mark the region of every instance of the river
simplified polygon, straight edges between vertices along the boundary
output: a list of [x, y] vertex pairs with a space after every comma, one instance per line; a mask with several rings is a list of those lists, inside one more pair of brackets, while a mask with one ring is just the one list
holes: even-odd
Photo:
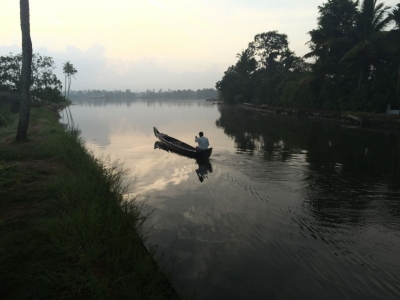
[[[153, 211], [145, 225], [150, 235], [148, 243], [158, 244], [157, 256], [163, 255], [165, 265], [176, 270], [173, 285], [188, 298], [201, 299], [400, 299], [400, 134], [364, 130], [277, 115], [263, 115], [258, 112], [225, 105], [214, 105], [203, 100], [151, 101], [96, 101], [80, 101], [70, 107], [74, 122], [79, 128], [87, 146], [96, 156], [120, 161], [129, 172], [137, 202], [146, 203], [146, 211]], [[194, 146], [194, 137], [200, 130], [209, 139], [213, 152], [208, 164], [199, 164], [194, 160], [155, 148], [156, 138], [153, 133], [153, 125], [159, 130]]]

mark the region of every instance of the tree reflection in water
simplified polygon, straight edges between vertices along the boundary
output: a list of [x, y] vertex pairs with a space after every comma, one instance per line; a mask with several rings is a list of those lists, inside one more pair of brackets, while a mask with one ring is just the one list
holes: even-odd
[[[292, 165], [304, 165], [307, 169], [303, 181], [306, 195], [301, 206], [322, 223], [330, 225], [344, 223], [356, 225], [367, 221], [365, 211], [373, 207], [380, 206], [375, 214], [396, 216], [400, 216], [400, 200], [399, 196], [400, 186], [400, 134], [395, 132], [391, 133], [368, 130], [357, 130], [345, 128], [339, 124], [324, 124], [313, 120], [271, 115], [263, 115], [258, 112], [233, 106], [220, 106], [221, 117], [216, 122], [217, 127], [223, 129], [225, 134], [233, 138], [238, 152], [244, 152], [248, 155], [261, 157], [268, 161], [280, 161], [288, 164], [288, 168]], [[299, 161], [301, 156], [304, 161]]]
[[[212, 165], [209, 160], [210, 159], [196, 159], [196, 164], [197, 162], [198, 167], [195, 171], [198, 177], [200, 182], [204, 182], [204, 179], [208, 178], [208, 174], [213, 172]], [[186, 157], [180, 153], [176, 152], [169, 148], [165, 146], [165, 145], [158, 141], [156, 141], [154, 145], [154, 149], [161, 149], [167, 152], [175, 153], [175, 154]], [[187, 157], [190, 158], [192, 157]]]

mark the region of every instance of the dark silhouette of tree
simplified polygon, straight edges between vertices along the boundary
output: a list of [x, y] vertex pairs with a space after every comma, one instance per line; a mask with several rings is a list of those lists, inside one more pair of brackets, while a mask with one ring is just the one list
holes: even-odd
[[[307, 43], [312, 51], [303, 56], [307, 58], [313, 57], [319, 62], [325, 66], [325, 73], [330, 75], [338, 73], [340, 67], [338, 62], [350, 48], [348, 37], [354, 25], [357, 9], [358, 1], [346, 0], [328, 0], [328, 2], [318, 7], [320, 16], [318, 18], [318, 28], [310, 31], [311, 40]], [[335, 40], [335, 44], [331, 42]]]
[[[349, 88], [351, 75], [346, 67], [339, 62], [345, 54], [352, 46], [352, 42], [349, 38], [349, 34], [353, 29], [357, 12], [358, 1], [348, 0], [330, 0], [319, 7], [318, 27], [310, 31], [311, 40], [307, 43], [312, 51], [303, 56], [306, 58], [315, 58], [315, 62], [311, 67], [312, 71], [307, 77], [302, 80], [301, 84], [305, 84], [309, 86], [313, 94], [313, 107], [318, 108], [340, 109], [341, 104], [337, 102], [341, 93], [346, 94], [350, 92]], [[341, 86], [339, 89], [334, 86]]]
[[[395, 6], [395, 7], [392, 11], [389, 16], [391, 21], [395, 23], [396, 29], [396, 33], [395, 37], [398, 42], [400, 41], [400, 3]], [[396, 94], [396, 98], [399, 103], [399, 108], [400, 106], [400, 52], [399, 50], [397, 54], [399, 60], [398, 73], [397, 77]], [[400, 43], [398, 43], [399, 49], [400, 50]]]
[[[55, 64], [52, 58], [35, 53], [32, 56], [31, 68], [32, 72], [30, 90], [30, 95], [38, 98], [42, 101], [51, 102], [59, 102], [64, 100], [61, 93], [62, 87], [62, 83], [53, 72], [55, 68]], [[13, 55], [11, 52], [9, 56], [0, 56], [0, 89], [4, 91], [12, 91], [21, 92], [21, 80], [22, 58], [22, 54]]]
[[260, 102], [270, 104], [277, 104], [277, 89], [285, 76], [295, 72], [304, 71], [306, 67], [303, 59], [295, 56], [288, 46], [287, 35], [278, 33], [276, 30], [255, 35], [253, 42], [249, 43], [248, 48], [237, 55], [238, 61], [235, 65], [228, 68], [221, 81], [217, 82], [216, 87], [221, 98], [230, 103], [237, 102]]
[[32, 71], [31, 65], [32, 63], [32, 44], [30, 34], [30, 23], [29, 0], [20, 0], [20, 15], [22, 38], [22, 57], [21, 80], [20, 79], [21, 88], [20, 115], [16, 140], [19, 141], [26, 139], [27, 134], [30, 115], [30, 91]]
[[387, 14], [389, 7], [384, 5], [383, 3], [377, 4], [377, 0], [364, 0], [356, 17], [352, 32], [350, 33], [350, 37], [354, 40], [355, 44], [343, 57], [340, 61], [353, 61], [359, 69], [359, 77], [357, 85], [357, 90], [359, 90], [362, 83], [367, 81], [370, 75], [371, 66], [377, 63], [380, 57], [376, 55], [378, 50], [377, 47], [383, 42], [388, 32], [383, 31], [390, 21], [389, 17]]
[[236, 54], [239, 59], [239, 60], [236, 65], [236, 69], [238, 73], [244, 76], [247, 76], [253, 74], [257, 67], [257, 62], [255, 58], [254, 57], [254, 52], [249, 48], [245, 50], [244, 50], [240, 53]]
[[[47, 88], [58, 89], [59, 91], [62, 87], [61, 83], [53, 72], [55, 65], [53, 60], [51, 57], [45, 56], [35, 53], [32, 57], [31, 67], [32, 71], [31, 86], [31, 91], [43, 90]], [[9, 56], [0, 56], [0, 84], [7, 87], [7, 90], [16, 91], [20, 91], [21, 84], [22, 54], [13, 55], [11, 52]]]
[[[393, 103], [394, 98], [400, 105], [400, 50], [399, 3], [393, 10], [376, 0], [329, 0], [319, 7], [318, 27], [308, 32], [311, 38], [308, 44], [311, 51], [302, 58], [298, 57], [290, 50], [287, 36], [276, 31], [264, 32], [255, 36], [248, 48], [240, 53], [236, 65], [230, 66], [216, 86], [221, 99], [228, 102], [253, 102], [267, 105], [332, 110], [384, 112], [389, 103]], [[386, 29], [391, 21], [397, 25], [393, 30]], [[249, 68], [253, 59], [257, 62], [255, 69]], [[307, 62], [303, 59], [311, 59], [315, 61]]]
[[[65, 75], [65, 91], [64, 96], [67, 100], [69, 98], [69, 94], [71, 85], [72, 77], [76, 78], [75, 77], [74, 75], [78, 72], [77, 71], [72, 64], [68, 61], [67, 62], [63, 64], [63, 72]], [[68, 85], [68, 90], [67, 88]]]
[[271, 76], [276, 72], [278, 62], [277, 60], [281, 61], [284, 57], [284, 54], [288, 53], [288, 43], [286, 34], [281, 34], [276, 31], [269, 31], [269, 32], [258, 34], [254, 37], [254, 41], [249, 44], [249, 48], [253, 50], [255, 55], [259, 57], [259, 63], [260, 67], [264, 67], [266, 71], [266, 75], [267, 79]]
[[21, 68], [22, 64], [22, 54], [14, 55], [11, 52], [9, 56], [0, 56], [0, 84], [5, 87], [6, 90], [16, 90], [20, 91]]

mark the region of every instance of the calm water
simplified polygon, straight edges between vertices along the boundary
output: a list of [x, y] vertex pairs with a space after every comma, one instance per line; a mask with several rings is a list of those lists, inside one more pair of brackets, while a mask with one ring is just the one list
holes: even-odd
[[[159, 253], [165, 252], [166, 262], [179, 270], [173, 284], [188, 297], [196, 299], [400, 299], [400, 139], [399, 135], [345, 128], [335, 124], [326, 124], [280, 116], [268, 115], [233, 107], [213, 105], [204, 101], [135, 101], [128, 103], [90, 105], [85, 102], [71, 107], [72, 116], [88, 146], [98, 156], [109, 156], [113, 159], [120, 159], [130, 171], [139, 201], [147, 201], [149, 209], [155, 209], [147, 224], [147, 228], [152, 227], [150, 242], [159, 244]], [[194, 145], [194, 137], [201, 129], [209, 139], [214, 150], [208, 165], [200, 165], [194, 160], [154, 148], [153, 125], [163, 132]]]

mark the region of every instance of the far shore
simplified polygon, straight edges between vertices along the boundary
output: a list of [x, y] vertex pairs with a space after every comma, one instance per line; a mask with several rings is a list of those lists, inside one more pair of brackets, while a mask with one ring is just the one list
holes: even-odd
[[234, 104], [245, 109], [249, 109], [258, 111], [264, 114], [271, 114], [310, 119], [323, 122], [339, 123], [353, 127], [377, 129], [378, 130], [400, 130], [400, 115], [379, 113], [351, 112], [346, 112], [328, 111], [305, 109], [294, 108], [276, 107], [264, 105], [257, 105], [249, 103]]

